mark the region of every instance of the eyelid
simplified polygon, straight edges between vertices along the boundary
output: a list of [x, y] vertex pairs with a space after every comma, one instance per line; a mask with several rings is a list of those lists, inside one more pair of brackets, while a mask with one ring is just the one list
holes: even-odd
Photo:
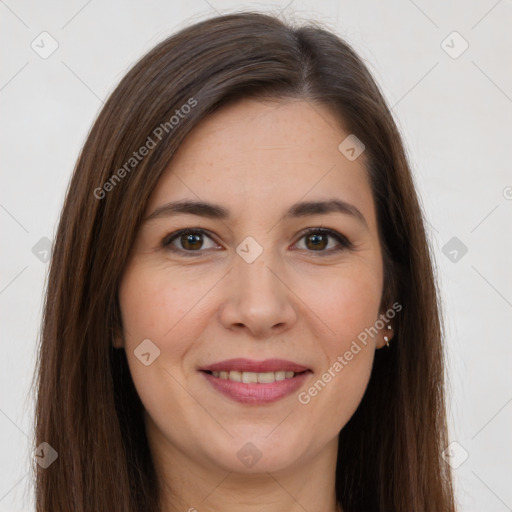
[[306, 251], [314, 254], [315, 252], [319, 255], [327, 255], [337, 253], [343, 250], [353, 250], [355, 247], [353, 243], [344, 235], [340, 233], [335, 230], [329, 228], [319, 227], [314, 227], [312, 228], [308, 228], [301, 233], [296, 243], [306, 236], [310, 234], [315, 234], [317, 233], [330, 236], [330, 237], [335, 239], [339, 243], [340, 248], [336, 249], [332, 249], [325, 251]]
[[[319, 226], [320, 227], [311, 227], [304, 230], [300, 233], [294, 245], [305, 237], [310, 234], [316, 234], [327, 235], [335, 239], [340, 247], [327, 250], [312, 251], [314, 250], [306, 251], [320, 257], [338, 253], [344, 250], [352, 250], [356, 247], [346, 236], [332, 229]], [[207, 251], [204, 250], [190, 251], [177, 248], [172, 246], [172, 242], [183, 234], [188, 233], [204, 235], [209, 238], [215, 243], [219, 245], [215, 240], [215, 237], [208, 231], [203, 228], [184, 228], [173, 232], [165, 236], [161, 243], [162, 247], [169, 250], [174, 253], [178, 253], [187, 257], [191, 256], [193, 257]]]
[[201, 228], [184, 228], [173, 232], [169, 234], [164, 237], [161, 243], [162, 247], [171, 251], [174, 252], [183, 254], [187, 256], [189, 255], [194, 256], [194, 252], [195, 253], [199, 254], [206, 251], [203, 250], [193, 251], [188, 251], [181, 249], [172, 246], [172, 242], [183, 234], [187, 233], [198, 234], [206, 236], [211, 239], [215, 243], [217, 243], [212, 235], [208, 231]]

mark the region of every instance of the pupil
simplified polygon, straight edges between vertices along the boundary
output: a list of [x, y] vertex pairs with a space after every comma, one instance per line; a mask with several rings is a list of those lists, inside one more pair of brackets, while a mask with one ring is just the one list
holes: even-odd
[[184, 240], [184, 246], [187, 247], [187, 244], [193, 246], [188, 248], [198, 248], [194, 245], [199, 243], [200, 246], [200, 235], [196, 234], [189, 234], [183, 236]]
[[309, 241], [313, 243], [313, 246], [317, 248], [320, 247], [324, 248], [325, 244], [325, 239], [324, 235], [318, 234], [314, 234], [309, 236]]

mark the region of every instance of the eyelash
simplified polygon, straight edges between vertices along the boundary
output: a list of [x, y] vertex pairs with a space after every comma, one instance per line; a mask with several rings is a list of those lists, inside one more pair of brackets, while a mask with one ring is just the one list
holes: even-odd
[[[312, 250], [307, 250], [307, 252], [316, 253], [321, 253], [314, 256], [326, 256], [338, 253], [344, 250], [354, 250], [354, 245], [345, 236], [333, 230], [322, 228], [309, 228], [302, 233], [298, 241], [312, 234], [328, 235], [336, 240], [340, 246], [334, 249], [314, 251]], [[167, 249], [174, 253], [178, 253], [187, 257], [196, 257], [196, 255], [206, 251], [201, 249], [194, 251], [176, 248], [172, 244], [172, 242], [184, 234], [193, 234], [204, 235], [213, 240], [212, 236], [205, 230], [197, 228], [185, 228], [172, 233], [166, 236], [162, 241], [162, 247]]]

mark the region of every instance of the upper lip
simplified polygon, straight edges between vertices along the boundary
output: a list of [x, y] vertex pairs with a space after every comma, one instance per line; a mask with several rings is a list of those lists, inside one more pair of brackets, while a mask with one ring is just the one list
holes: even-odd
[[260, 373], [282, 371], [291, 371], [298, 373], [309, 370], [309, 368], [288, 360], [278, 359], [270, 359], [259, 361], [242, 358], [236, 358], [218, 362], [213, 364], [201, 367], [199, 370], [204, 371], [230, 371], [249, 372]]

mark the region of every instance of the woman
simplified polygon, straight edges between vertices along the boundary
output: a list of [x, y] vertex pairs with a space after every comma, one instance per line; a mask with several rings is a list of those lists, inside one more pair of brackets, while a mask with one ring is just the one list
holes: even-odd
[[244, 13], [217, 17], [194, 25], [160, 43], [129, 71], [107, 101], [84, 144], [68, 191], [55, 242], [45, 306], [38, 377], [36, 444], [59, 454], [51, 465], [35, 465], [37, 511], [173, 511], [178, 510], [455, 511], [449, 467], [441, 458], [447, 443], [441, 327], [434, 276], [420, 207], [399, 134], [382, 95], [360, 58], [337, 36], [313, 26], [295, 28], [264, 14]]

